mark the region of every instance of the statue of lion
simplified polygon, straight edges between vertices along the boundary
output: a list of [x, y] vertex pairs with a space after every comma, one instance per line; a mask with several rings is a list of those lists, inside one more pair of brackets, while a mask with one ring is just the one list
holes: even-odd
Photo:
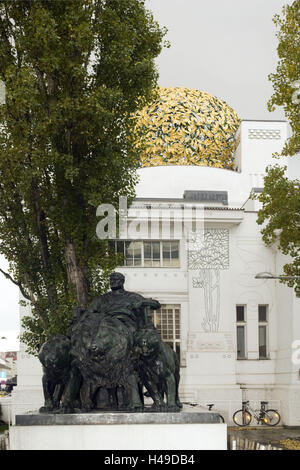
[[160, 334], [154, 326], [149, 325], [148, 327], [138, 330], [135, 336], [135, 350], [140, 355], [139, 368], [139, 373], [141, 381], [147, 390], [153, 401], [153, 408], [157, 410], [179, 411], [182, 406], [179, 399], [178, 390], [179, 381], [180, 377], [179, 372], [179, 364], [175, 353], [170, 346], [162, 341]]
[[72, 327], [71, 336], [71, 344], [72, 366], [78, 368], [82, 377], [82, 382], [80, 393], [82, 409], [87, 412], [97, 407], [97, 394], [100, 388], [105, 388], [112, 398], [111, 407], [115, 409], [121, 409], [117, 400], [117, 388], [123, 391], [122, 409], [135, 411], [142, 410], [142, 402], [138, 382], [138, 375], [134, 368], [134, 363], [132, 359], [133, 333], [119, 318], [95, 312], [86, 311], [78, 322]]
[[63, 335], [52, 336], [47, 342], [45, 342], [39, 350], [38, 356], [43, 368], [43, 373], [42, 382], [45, 401], [44, 406], [40, 408], [39, 412], [47, 412], [54, 411], [59, 409], [62, 396], [70, 380], [71, 364], [70, 348], [71, 344], [70, 339]]
[[110, 409], [136, 411], [142, 411], [144, 403], [142, 389], [145, 385], [154, 402], [153, 410], [179, 410], [181, 406], [178, 395], [179, 365], [174, 351], [164, 343], [155, 327], [150, 323], [149, 310], [160, 309], [160, 303], [124, 289], [125, 276], [120, 273], [111, 273], [110, 278], [111, 291], [95, 298], [87, 309], [76, 307], [65, 336], [60, 334], [51, 338], [40, 348], [39, 358], [43, 366], [43, 384], [45, 403], [40, 412], [52, 412], [72, 413], [78, 408], [85, 412], [101, 407], [105, 393]]

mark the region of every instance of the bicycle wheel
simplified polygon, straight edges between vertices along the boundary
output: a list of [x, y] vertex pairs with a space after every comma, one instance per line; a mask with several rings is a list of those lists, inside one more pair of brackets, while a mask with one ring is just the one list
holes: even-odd
[[252, 419], [252, 416], [250, 412], [246, 410], [241, 410], [243, 409], [236, 411], [233, 415], [233, 420], [236, 425], [241, 426], [248, 426], [250, 423]]
[[279, 423], [281, 419], [280, 415], [277, 410], [269, 409], [267, 410], [265, 410], [263, 421], [266, 425], [271, 426], [275, 426]]
[[223, 423], [225, 423], [225, 420], [221, 414], [218, 414], [219, 418], [220, 418], [220, 422]]

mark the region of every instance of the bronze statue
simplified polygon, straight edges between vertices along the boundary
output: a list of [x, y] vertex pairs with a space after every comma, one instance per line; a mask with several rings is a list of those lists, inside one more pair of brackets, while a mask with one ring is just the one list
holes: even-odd
[[179, 371], [180, 367], [178, 361], [175, 351], [167, 344], [163, 342], [159, 333], [153, 326], [149, 325], [148, 328], [140, 329], [135, 336], [135, 341], [136, 349], [139, 354], [139, 375], [150, 396], [153, 400], [153, 409], [161, 410], [176, 411], [182, 407], [179, 399], [178, 390], [180, 376]]
[[[45, 400], [45, 406], [40, 409], [41, 412], [73, 412], [77, 410], [86, 412], [103, 407], [111, 410], [144, 411], [143, 386], [148, 391], [154, 402], [153, 409], [158, 411], [165, 410], [179, 410], [181, 405], [178, 396], [179, 368], [171, 348], [162, 342], [159, 333], [150, 321], [149, 309], [159, 309], [160, 305], [157, 300], [145, 298], [139, 294], [126, 291], [124, 287], [125, 277], [120, 273], [112, 273], [110, 277], [111, 291], [96, 298], [86, 310], [76, 308], [66, 336], [61, 335], [52, 338], [42, 346], [39, 356], [44, 368], [43, 384]], [[145, 349], [141, 348], [141, 338], [147, 338], [148, 344], [155, 345], [150, 357], [146, 358]], [[159, 363], [161, 366], [158, 374], [156, 368]]]
[[71, 365], [70, 346], [70, 339], [63, 335], [57, 335], [42, 345], [39, 352], [38, 356], [43, 368], [43, 375], [42, 382], [45, 401], [44, 405], [40, 410], [40, 412], [50, 412], [58, 408], [59, 408], [61, 399], [70, 378]]

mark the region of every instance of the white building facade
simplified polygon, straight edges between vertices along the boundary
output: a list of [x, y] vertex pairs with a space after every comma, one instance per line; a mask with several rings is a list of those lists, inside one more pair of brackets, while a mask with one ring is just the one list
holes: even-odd
[[[228, 424], [232, 424], [232, 416], [245, 399], [255, 406], [262, 400], [269, 401], [269, 407], [278, 409], [285, 425], [300, 425], [300, 365], [293, 361], [293, 342], [300, 338], [300, 302], [293, 290], [273, 279], [254, 279], [258, 272], [282, 273], [282, 267], [288, 260], [273, 247], [265, 247], [256, 221], [259, 203], [249, 198], [251, 191], [259, 192], [263, 185], [263, 176], [267, 165], [275, 164], [272, 154], [282, 149], [288, 128], [285, 122], [269, 121], [242, 121], [237, 137], [239, 141], [235, 156], [236, 171], [202, 166], [160, 166], [139, 169], [140, 179], [136, 189], [137, 197], [128, 214], [127, 237], [111, 242], [112, 247], [125, 255], [124, 265], [116, 269], [126, 276], [125, 288], [156, 299], [161, 303], [161, 310], [154, 313], [154, 321], [162, 336], [177, 352], [181, 365], [180, 397], [183, 402], [192, 402], [204, 406], [208, 403], [214, 403], [216, 409], [223, 414]], [[22, 346], [19, 355], [18, 386], [13, 390], [13, 414], [41, 406], [42, 401], [41, 368], [37, 360], [27, 355]], [[279, 164], [287, 164], [289, 178], [300, 178], [300, 167], [291, 159], [282, 159]], [[21, 315], [29, 313], [21, 310]]]

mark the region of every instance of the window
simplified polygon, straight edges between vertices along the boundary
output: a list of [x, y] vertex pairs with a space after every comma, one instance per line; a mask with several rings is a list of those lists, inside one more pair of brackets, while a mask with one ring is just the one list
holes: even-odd
[[109, 243], [109, 248], [110, 252], [122, 255], [124, 266], [139, 267], [179, 267], [179, 241], [152, 241], [145, 240], [131, 241], [111, 240]]
[[245, 305], [237, 305], [236, 308], [236, 313], [237, 335], [237, 359], [246, 359], [246, 314], [245, 309], [246, 311]]
[[140, 241], [134, 241], [130, 242], [125, 242], [125, 265], [128, 266], [141, 266], [141, 262], [142, 244]]
[[160, 243], [159, 241], [153, 242], [155, 241], [144, 241], [144, 266], [147, 267], [147, 266], [154, 267], [160, 267], [160, 258], [161, 260], [160, 253]]
[[163, 341], [171, 346], [171, 348], [175, 351], [179, 361], [180, 361], [180, 305], [176, 304], [162, 304], [160, 310], [153, 311], [153, 321], [154, 325], [160, 333]]
[[264, 359], [268, 358], [268, 346], [267, 348], [268, 340], [268, 305], [259, 305], [258, 308], [258, 329], [259, 351], [259, 359]]
[[168, 242], [162, 242], [163, 262], [163, 266], [166, 267], [176, 267], [178, 266], [179, 256], [179, 249], [178, 242], [174, 241], [170, 241]]

